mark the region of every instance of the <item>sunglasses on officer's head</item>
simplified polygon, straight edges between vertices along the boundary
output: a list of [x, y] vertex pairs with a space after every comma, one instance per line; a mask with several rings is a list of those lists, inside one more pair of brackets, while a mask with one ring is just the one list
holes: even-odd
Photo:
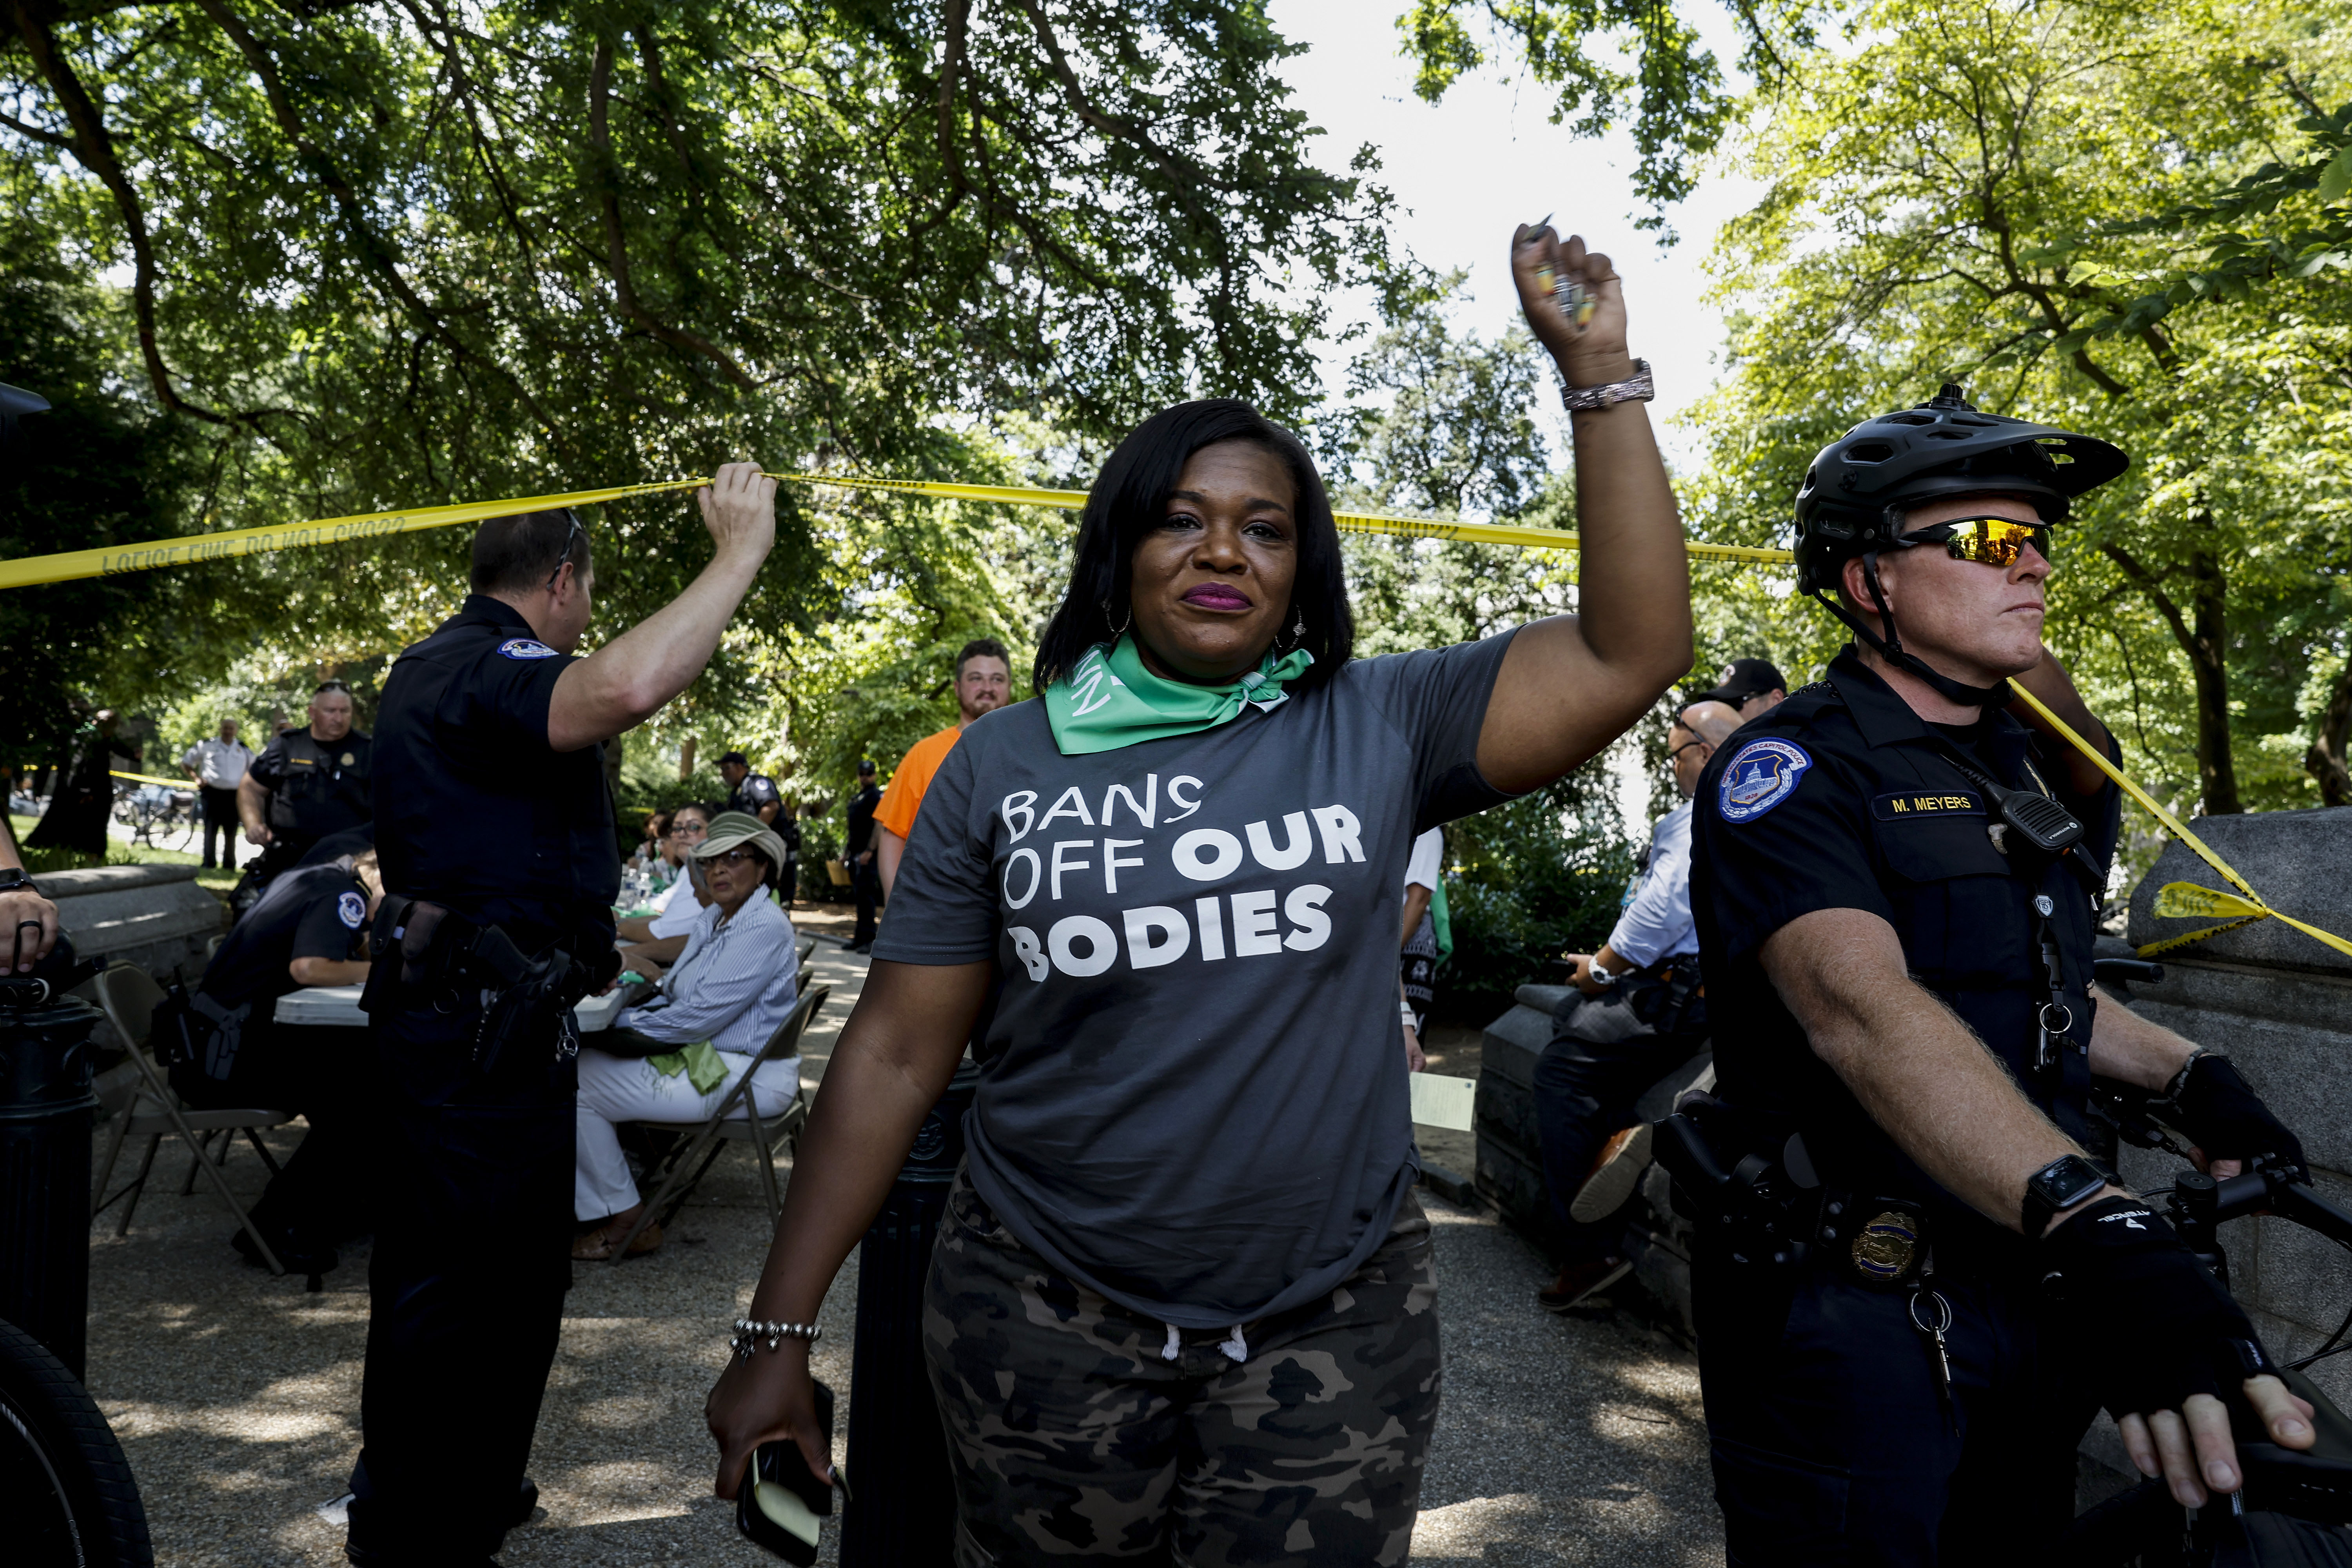
[[569, 563], [574, 541], [584, 534], [584, 531], [576, 515], [570, 508], [564, 508], [564, 513], [568, 523], [567, 532], [554, 569], [551, 574], [547, 583], [548, 589], [551, 591], [555, 588], [563, 565]]
[[2044, 524], [2021, 522], [2011, 518], [1991, 516], [1948, 521], [1902, 536], [1899, 542], [1906, 546], [1942, 542], [1951, 558], [2005, 568], [2014, 563], [2028, 544], [2048, 561], [2050, 529]]

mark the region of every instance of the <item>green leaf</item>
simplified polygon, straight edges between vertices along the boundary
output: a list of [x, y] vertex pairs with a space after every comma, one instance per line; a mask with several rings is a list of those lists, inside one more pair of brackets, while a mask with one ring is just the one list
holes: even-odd
[[2318, 190], [2321, 201], [2331, 205], [2343, 201], [2348, 192], [2352, 192], [2352, 146], [2346, 146], [2328, 164], [2320, 177]]

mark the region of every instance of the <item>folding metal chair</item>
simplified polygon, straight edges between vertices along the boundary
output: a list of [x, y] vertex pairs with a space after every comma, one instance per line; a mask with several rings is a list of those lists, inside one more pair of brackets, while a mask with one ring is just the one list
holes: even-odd
[[[633, 1125], [693, 1136], [680, 1138], [647, 1168], [644, 1179], [659, 1184], [654, 1197], [643, 1205], [628, 1234], [614, 1247], [608, 1261], [619, 1263], [637, 1236], [652, 1225], [666, 1225], [680, 1209], [729, 1141], [751, 1144], [772, 1225], [781, 1213], [781, 1199], [772, 1167], [777, 1147], [793, 1155], [809, 1110], [805, 1089], [796, 1085], [792, 1101], [779, 1111], [772, 1106], [762, 1115], [753, 1082], [760, 1065], [796, 1057], [802, 1034], [829, 996], [829, 986], [819, 986], [804, 993], [709, 1119], [698, 1123], [637, 1122]], [[740, 1101], [747, 1114], [738, 1119], [732, 1114]]]
[[[284, 1274], [284, 1268], [227, 1184], [220, 1164], [206, 1148], [212, 1133], [244, 1131], [274, 1175], [278, 1166], [258, 1137], [258, 1130], [282, 1125], [294, 1120], [291, 1112], [262, 1108], [185, 1109], [149, 1048], [154, 1007], [164, 1000], [164, 993], [143, 970], [127, 963], [109, 967], [94, 983], [100, 1008], [124, 1042], [142, 1080], [116, 1109], [105, 1162], [92, 1194], [92, 1219], [114, 1203], [127, 1198], [116, 1235], [126, 1236], [163, 1136], [176, 1132], [189, 1147], [193, 1161], [189, 1191], [199, 1166], [246, 1233], [252, 1237], [273, 1274]], [[110, 1197], [102, 1195], [127, 1138], [142, 1131], [150, 1137], [137, 1176]]]
[[812, 937], [802, 937], [797, 943], [796, 955], [796, 965], [804, 968], [816, 945], [815, 938]]

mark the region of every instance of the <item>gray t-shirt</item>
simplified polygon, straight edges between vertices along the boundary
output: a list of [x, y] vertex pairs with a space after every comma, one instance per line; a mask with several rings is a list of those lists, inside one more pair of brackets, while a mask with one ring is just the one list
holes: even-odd
[[1246, 1323], [1327, 1294], [1378, 1247], [1418, 1169], [1398, 1012], [1397, 936], [1404, 868], [1419, 832], [1507, 799], [1477, 773], [1474, 752], [1508, 637], [1350, 663], [1323, 688], [1211, 730], [1078, 757], [1059, 754], [1041, 700], [1015, 704], [971, 723], [929, 784], [873, 956], [921, 965], [994, 961], [1003, 986], [978, 1047], [982, 1076], [968, 1124], [970, 1180], [1012, 1233], [1066, 1275], [1157, 1321], [1195, 1330]]

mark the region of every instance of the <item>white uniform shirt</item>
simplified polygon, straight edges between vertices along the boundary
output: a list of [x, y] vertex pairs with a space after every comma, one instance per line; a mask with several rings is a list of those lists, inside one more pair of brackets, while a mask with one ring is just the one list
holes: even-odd
[[222, 741], [215, 737], [198, 742], [184, 753], [182, 760], [183, 766], [197, 771], [203, 786], [216, 789], [235, 789], [240, 784], [255, 754], [240, 742]]

